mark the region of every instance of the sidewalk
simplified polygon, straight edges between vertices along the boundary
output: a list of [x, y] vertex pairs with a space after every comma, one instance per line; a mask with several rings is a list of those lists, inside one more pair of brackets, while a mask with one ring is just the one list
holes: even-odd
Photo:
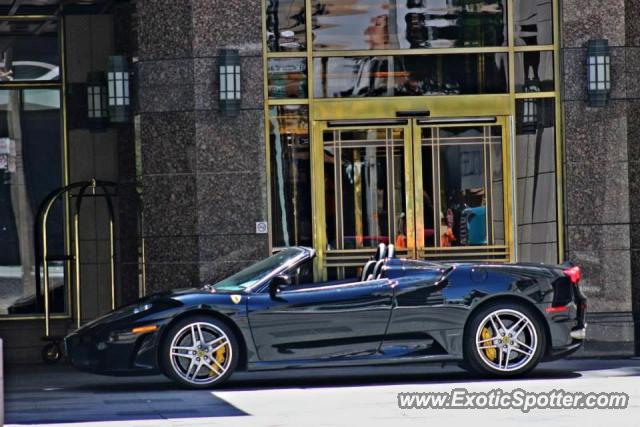
[[[84, 427], [90, 425], [135, 427], [160, 426], [183, 427], [199, 425], [265, 425], [266, 421], [280, 425], [292, 425], [294, 419], [306, 425], [318, 425], [324, 417], [340, 413], [360, 424], [358, 420], [369, 417], [374, 424], [383, 421], [377, 414], [381, 414], [390, 425], [407, 417], [397, 412], [395, 393], [405, 391], [450, 390], [455, 387], [485, 388], [518, 386], [534, 390], [549, 389], [560, 386], [598, 392], [604, 387], [618, 387], [617, 380], [622, 390], [636, 384], [640, 375], [640, 359], [573, 359], [543, 364], [527, 378], [511, 381], [488, 380], [475, 377], [456, 367], [443, 368], [439, 365], [423, 365], [278, 371], [262, 373], [240, 373], [233, 376], [230, 382], [218, 389], [193, 391], [182, 389], [162, 376], [140, 377], [110, 377], [81, 373], [65, 365], [27, 365], [6, 368], [5, 400], [7, 425], [79, 423]], [[429, 425], [430, 416], [472, 416], [454, 411], [432, 414], [414, 411], [408, 413], [411, 421]], [[632, 396], [631, 407], [624, 412], [626, 417], [639, 409]], [[584, 416], [597, 413], [589, 411], [578, 414]]]

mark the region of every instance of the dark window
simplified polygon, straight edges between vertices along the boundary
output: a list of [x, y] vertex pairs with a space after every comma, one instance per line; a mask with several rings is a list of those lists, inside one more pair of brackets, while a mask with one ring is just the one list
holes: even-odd
[[552, 0], [514, 0], [513, 4], [514, 10], [514, 25], [515, 43], [517, 46], [530, 45], [549, 45], [553, 44], [553, 7]]
[[266, 6], [267, 49], [271, 52], [275, 52], [284, 51], [288, 52], [297, 51], [304, 51], [306, 47], [305, 0], [267, 0]]
[[268, 92], [269, 98], [275, 99], [292, 98], [298, 99], [307, 97], [307, 67], [305, 58], [278, 58], [278, 59], [268, 59]]
[[57, 81], [61, 80], [60, 71], [60, 59], [57, 21], [22, 21], [0, 20], [0, 47], [2, 56], [0, 60], [0, 83], [12, 81]]
[[276, 247], [299, 245], [312, 246], [312, 231], [310, 149], [308, 129], [308, 110], [307, 106], [289, 105], [283, 106], [271, 107], [269, 112], [270, 144], [270, 162], [272, 229], [272, 244]]
[[456, 95], [473, 94], [495, 94], [508, 92], [507, 74], [507, 54], [498, 53], [492, 54], [411, 55], [399, 56], [348, 57], [314, 58], [315, 80], [315, 98], [406, 96]]
[[528, 99], [516, 100], [516, 158], [517, 192], [518, 255], [521, 261], [556, 263], [558, 259], [557, 190], [556, 164], [555, 116], [555, 99]]
[[[0, 90], [0, 314], [20, 314], [41, 313], [43, 309], [41, 295], [35, 288], [34, 247], [33, 227], [39, 204], [50, 191], [61, 186], [63, 182], [63, 170], [61, 154], [60, 91], [56, 89]], [[48, 223], [48, 249], [50, 254], [62, 254], [64, 247], [64, 228], [62, 203], [57, 203], [52, 209]], [[63, 263], [54, 261], [49, 267], [52, 312], [63, 312], [65, 308], [65, 284]]]
[[515, 54], [515, 60], [514, 64], [515, 72], [515, 82], [516, 92], [533, 92], [554, 91], [554, 74], [553, 51], [547, 51], [541, 52], [537, 51], [521, 52]]

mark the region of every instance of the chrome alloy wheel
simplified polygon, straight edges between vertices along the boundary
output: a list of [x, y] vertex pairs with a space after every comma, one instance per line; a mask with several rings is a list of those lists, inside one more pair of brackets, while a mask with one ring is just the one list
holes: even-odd
[[225, 374], [229, 367], [233, 358], [232, 349], [229, 338], [220, 328], [213, 324], [204, 322], [195, 322], [185, 326], [174, 335], [170, 347], [170, 358], [172, 367], [177, 375], [187, 382], [194, 384], [203, 385], [212, 383]]
[[539, 342], [535, 327], [532, 321], [524, 313], [511, 309], [499, 309], [488, 314], [480, 323], [477, 329], [475, 339], [477, 352], [484, 363], [492, 369], [503, 372], [515, 371], [526, 365], [534, 358]]

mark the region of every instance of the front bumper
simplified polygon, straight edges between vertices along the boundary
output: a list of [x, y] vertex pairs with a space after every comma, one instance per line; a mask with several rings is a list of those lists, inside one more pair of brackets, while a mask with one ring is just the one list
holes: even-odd
[[76, 369], [93, 373], [111, 375], [130, 375], [153, 374], [158, 373], [157, 350], [158, 332], [142, 334], [120, 333], [101, 333], [89, 330], [70, 334], [64, 339], [64, 350], [67, 358]]

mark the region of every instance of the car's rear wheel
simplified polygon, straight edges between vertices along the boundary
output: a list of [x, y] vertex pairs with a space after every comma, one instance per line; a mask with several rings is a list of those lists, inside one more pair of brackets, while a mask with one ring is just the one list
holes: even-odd
[[239, 350], [236, 337], [225, 323], [213, 317], [203, 316], [194, 316], [182, 320], [171, 326], [163, 340], [160, 357], [163, 369], [167, 376], [182, 385], [194, 388], [206, 388], [221, 384], [232, 374], [237, 365]]
[[546, 344], [545, 332], [539, 318], [532, 308], [520, 303], [504, 302], [496, 302], [483, 307], [474, 313], [467, 326], [465, 333], [464, 358], [466, 367], [480, 374], [504, 377], [518, 376], [530, 372], [539, 362], [544, 352]]

